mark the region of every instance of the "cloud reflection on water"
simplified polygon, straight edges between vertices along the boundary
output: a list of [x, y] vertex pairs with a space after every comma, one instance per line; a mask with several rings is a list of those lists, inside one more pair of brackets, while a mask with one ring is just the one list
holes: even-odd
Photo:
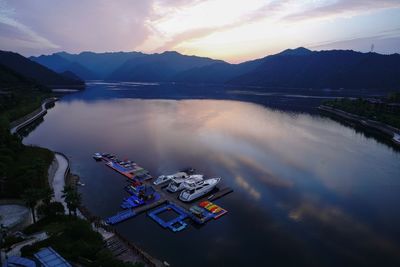
[[[286, 224], [294, 223], [307, 229], [307, 238], [315, 238], [336, 253], [343, 255], [353, 248], [355, 257], [370, 254], [374, 247], [379, 246], [374, 255], [387, 255], [394, 259], [399, 251], [397, 243], [380, 234], [385, 229], [372, 227], [361, 219], [355, 206], [371, 212], [389, 205], [388, 199], [400, 202], [399, 192], [386, 190], [382, 186], [395, 185], [400, 174], [400, 155], [354, 131], [330, 120], [305, 114], [284, 113], [253, 104], [234, 101], [200, 100], [145, 100], [119, 99], [86, 103], [81, 101], [61, 102], [45, 117], [45, 123], [32, 133], [25, 141], [40, 140], [56, 150], [74, 154], [74, 148], [79, 148], [85, 158], [95, 150], [116, 152], [139, 162], [154, 174], [171, 173], [180, 168], [192, 166], [210, 176], [222, 176], [224, 184], [234, 188], [236, 196], [257, 212], [284, 228]], [[400, 223], [400, 213], [382, 214], [381, 222], [389, 224]], [[258, 226], [266, 223], [255, 218], [253, 224]], [[233, 221], [240, 220], [232, 212]], [[285, 214], [285, 220], [278, 216], [281, 212]], [[60, 143], [60, 137], [68, 141]]]

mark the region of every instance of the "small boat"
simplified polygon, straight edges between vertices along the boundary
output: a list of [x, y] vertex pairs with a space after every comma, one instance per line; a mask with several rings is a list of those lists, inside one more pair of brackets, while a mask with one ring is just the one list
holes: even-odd
[[102, 160], [103, 156], [99, 153], [97, 152], [93, 154], [93, 158], [97, 161], [98, 161]]
[[179, 194], [179, 199], [184, 202], [189, 202], [203, 196], [208, 193], [215, 188], [216, 185], [220, 182], [221, 178], [212, 178], [205, 180], [200, 184], [194, 184], [192, 188], [188, 188], [181, 192], [180, 196]]
[[394, 142], [400, 145], [400, 134], [397, 134], [395, 133], [392, 139]]
[[188, 174], [185, 172], [179, 172], [174, 174], [168, 175], [162, 175], [157, 178], [153, 183], [155, 185], [159, 185], [169, 181], [173, 179], [174, 178], [183, 178], [188, 177]]
[[[204, 180], [203, 175], [191, 175], [191, 176], [180, 178], [173, 178], [171, 182], [169, 184], [167, 188], [168, 191], [174, 193], [172, 192], [177, 192], [186, 188], [190, 188], [196, 185], [197, 184], [202, 183]], [[188, 183], [187, 185], [185, 184]]]

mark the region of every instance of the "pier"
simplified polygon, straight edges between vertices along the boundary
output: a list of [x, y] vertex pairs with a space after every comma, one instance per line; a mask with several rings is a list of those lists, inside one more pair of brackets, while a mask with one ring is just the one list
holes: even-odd
[[[203, 196], [191, 202], [184, 202], [178, 199], [181, 191], [173, 193], [166, 190], [168, 182], [158, 185], [153, 185], [153, 179], [141, 179], [144, 172], [147, 177], [152, 177], [147, 171], [135, 163], [131, 167], [127, 168], [118, 163], [116, 159], [103, 158], [107, 166], [113, 169], [136, 183], [140, 182], [141, 187], [133, 187], [127, 190], [130, 194], [138, 194], [137, 188], [146, 187], [152, 187], [154, 193], [158, 196], [153, 200], [146, 200], [145, 204], [141, 204], [137, 206], [132, 205], [131, 208], [126, 209], [107, 219], [106, 222], [113, 225], [146, 212], [149, 216], [163, 227], [168, 228], [175, 232], [185, 229], [187, 225], [184, 221], [189, 218], [199, 224], [203, 224], [212, 219], [217, 219], [227, 213], [227, 211], [211, 202], [219, 199], [233, 192], [231, 188], [227, 187], [221, 188], [216, 187], [211, 191]], [[179, 216], [169, 221], [163, 220], [156, 215], [168, 210], [173, 210], [179, 214]], [[140, 175], [134, 172], [140, 169]]]

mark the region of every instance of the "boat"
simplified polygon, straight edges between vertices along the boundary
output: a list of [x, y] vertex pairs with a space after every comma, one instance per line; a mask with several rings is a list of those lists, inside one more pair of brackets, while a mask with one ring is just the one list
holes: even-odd
[[[190, 175], [192, 176], [173, 178], [172, 180], [169, 184], [167, 188], [168, 191], [174, 193], [172, 192], [177, 192], [186, 188], [191, 188], [195, 186], [195, 185], [203, 182], [204, 180], [203, 175], [198, 175], [200, 174], [196, 175]], [[186, 186], [186, 182], [188, 183]]]
[[162, 175], [157, 178], [153, 183], [155, 185], [159, 185], [169, 181], [173, 179], [173, 178], [177, 178], [179, 177], [181, 178], [188, 177], [188, 174], [185, 172], [179, 172], [174, 174], [168, 175]]
[[216, 185], [220, 182], [221, 178], [209, 178], [211, 179], [204, 180], [202, 183], [198, 184], [193, 184], [193, 186], [189, 188], [189, 187], [182, 191], [179, 197], [180, 200], [185, 202], [189, 202], [203, 196], [208, 193], [215, 188]]
[[97, 152], [93, 154], [93, 158], [97, 161], [103, 160], [102, 159], [103, 157], [101, 153], [99, 153]]
[[400, 145], [400, 134], [398, 134], [394, 133], [392, 140], [399, 145]]
[[202, 184], [204, 181], [204, 176], [202, 175], [190, 175], [189, 178], [182, 183], [180, 188], [178, 189], [180, 190], [185, 189], [189, 189], [195, 187], [198, 185]]

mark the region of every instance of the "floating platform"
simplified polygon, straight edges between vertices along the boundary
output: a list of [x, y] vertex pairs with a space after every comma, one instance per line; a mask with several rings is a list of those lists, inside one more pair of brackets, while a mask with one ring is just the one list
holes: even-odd
[[228, 211], [215, 204], [209, 201], [204, 201], [199, 203], [199, 206], [213, 214], [213, 218], [216, 219], [217, 219], [226, 214], [227, 212]]
[[[107, 157], [102, 155], [101, 160], [105, 161], [107, 166], [118, 172], [123, 175], [129, 179], [134, 179], [140, 181], [145, 181], [153, 178], [146, 169], [143, 168], [134, 162], [132, 161], [120, 161], [116, 159], [115, 160], [115, 156], [110, 157], [112, 156]], [[124, 163], [126, 164], [121, 164]]]
[[[173, 203], [168, 203], [168, 204], [155, 210], [148, 213], [149, 216], [164, 228], [168, 228], [174, 232], [178, 232], [183, 230], [185, 229], [187, 225], [184, 221], [188, 216], [188, 213], [182, 208], [178, 206]], [[174, 219], [167, 221], [164, 220], [158, 216], [161, 213], [168, 211], [168, 210], [172, 210], [178, 214], [179, 216], [174, 218]]]
[[128, 209], [150, 204], [158, 201], [161, 197], [159, 193], [155, 192], [154, 191], [153, 197], [150, 199], [144, 200], [140, 198], [140, 197], [136, 195], [132, 195], [124, 200], [122, 204], [121, 203], [121, 208], [126, 209]]
[[[187, 223], [183, 221], [189, 218], [194, 222], [200, 224], [204, 224], [212, 219], [216, 220], [226, 214], [226, 210], [212, 202], [234, 191], [228, 187], [220, 189], [216, 187], [212, 191], [196, 200], [189, 202], [179, 202], [178, 197], [180, 192], [174, 193], [167, 192], [165, 189], [166, 185], [152, 185], [151, 181], [152, 177], [149, 172], [132, 161], [127, 160], [123, 161], [117, 159], [115, 155], [95, 153], [95, 160], [100, 154], [100, 159], [105, 161], [106, 165], [133, 181], [132, 184], [126, 186], [125, 189], [131, 196], [125, 198], [120, 208], [127, 209], [105, 220], [109, 224], [116, 224], [123, 221], [145, 212], [154, 220], [163, 227], [171, 230], [175, 232], [181, 231], [187, 227]], [[158, 215], [171, 210], [178, 215], [170, 220], [164, 220]]]
[[112, 225], [113, 225], [126, 220], [135, 216], [136, 214], [134, 210], [130, 209], [117, 213], [117, 214], [106, 219], [106, 223]]
[[227, 213], [227, 210], [226, 210], [215, 204], [209, 201], [203, 201], [196, 205], [192, 206], [190, 209], [190, 213], [189, 215], [192, 220], [199, 224], [203, 224], [212, 219], [217, 219]]

